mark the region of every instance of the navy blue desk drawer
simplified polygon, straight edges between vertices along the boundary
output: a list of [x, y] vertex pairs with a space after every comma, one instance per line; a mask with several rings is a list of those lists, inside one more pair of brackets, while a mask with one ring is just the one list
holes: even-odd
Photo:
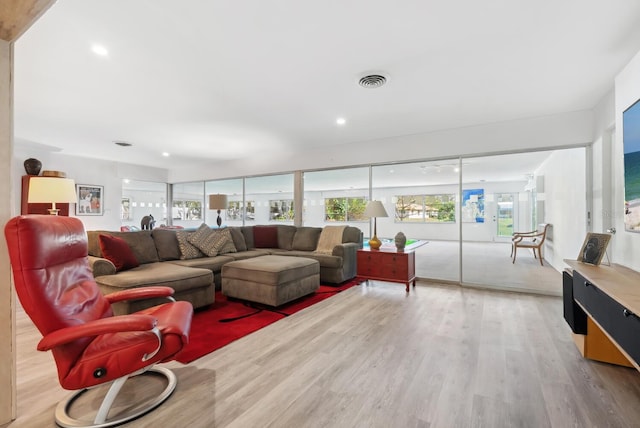
[[589, 314], [630, 357], [636, 362], [640, 362], [640, 318], [604, 292], [581, 276], [578, 272], [574, 271], [574, 299], [582, 305]]

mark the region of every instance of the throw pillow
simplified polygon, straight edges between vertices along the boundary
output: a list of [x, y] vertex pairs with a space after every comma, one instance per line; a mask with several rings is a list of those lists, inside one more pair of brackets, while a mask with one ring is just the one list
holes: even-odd
[[253, 227], [253, 232], [254, 242], [255, 248], [278, 248], [278, 233], [277, 226], [261, 226], [257, 225]]
[[230, 230], [225, 228], [214, 232], [213, 237], [214, 242], [213, 246], [217, 251], [218, 254], [224, 254], [228, 253], [237, 252]]
[[108, 235], [99, 235], [99, 243], [103, 257], [112, 262], [116, 268], [116, 272], [138, 267], [139, 263], [133, 252], [126, 241], [120, 238]]
[[214, 230], [209, 227], [206, 223], [202, 223], [200, 227], [188, 237], [188, 241], [206, 255], [212, 257], [218, 254], [217, 248], [215, 248]]
[[209, 257], [213, 257], [219, 254], [223, 254], [237, 251], [230, 232], [228, 229], [212, 229], [207, 225], [203, 223], [188, 239], [188, 241]]
[[181, 230], [176, 232], [176, 236], [180, 250], [181, 255], [180, 259], [184, 260], [189, 259], [200, 258], [204, 256], [202, 252], [188, 241], [188, 237], [194, 232], [185, 231]]

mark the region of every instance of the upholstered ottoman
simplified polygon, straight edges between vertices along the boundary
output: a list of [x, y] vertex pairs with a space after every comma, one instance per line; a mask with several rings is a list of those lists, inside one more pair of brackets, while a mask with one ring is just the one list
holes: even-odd
[[222, 293], [230, 297], [261, 303], [275, 307], [311, 293], [318, 289], [320, 284], [319, 262], [315, 260], [301, 257], [295, 257], [271, 255], [266, 255], [258, 257], [226, 263], [222, 268]]

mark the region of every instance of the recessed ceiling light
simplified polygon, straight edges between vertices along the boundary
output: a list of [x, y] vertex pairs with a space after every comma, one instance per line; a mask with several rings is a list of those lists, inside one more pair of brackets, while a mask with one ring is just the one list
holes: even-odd
[[168, 152], [164, 152], [163, 151], [162, 156], [167, 157], [171, 156], [170, 155]]
[[337, 117], [336, 122], [338, 125], [342, 125], [346, 124], [346, 119], [342, 118], [338, 118]]
[[91, 47], [92, 52], [100, 56], [106, 56], [108, 55], [108, 51], [104, 46], [95, 44]]

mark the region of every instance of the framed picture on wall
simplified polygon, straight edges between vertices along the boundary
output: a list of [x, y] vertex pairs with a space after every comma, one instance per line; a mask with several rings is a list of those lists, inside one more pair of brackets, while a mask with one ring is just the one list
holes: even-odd
[[484, 223], [484, 189], [464, 189], [462, 192], [462, 207], [461, 205], [462, 222]]
[[131, 212], [131, 202], [130, 198], [127, 197], [123, 197], [121, 201], [121, 220], [130, 220], [132, 219]]
[[587, 233], [579, 254], [578, 257], [578, 261], [589, 264], [596, 265], [600, 264], [605, 253], [611, 237], [609, 234], [597, 233]]
[[623, 140], [624, 162], [624, 188], [625, 198], [624, 217], [625, 231], [640, 233], [640, 99], [631, 106], [623, 112]]
[[76, 215], [81, 216], [89, 216], [91, 215], [96, 216], [104, 214], [103, 200], [104, 194], [104, 186], [94, 185], [85, 185], [79, 184], [75, 186], [78, 199], [76, 206]]

